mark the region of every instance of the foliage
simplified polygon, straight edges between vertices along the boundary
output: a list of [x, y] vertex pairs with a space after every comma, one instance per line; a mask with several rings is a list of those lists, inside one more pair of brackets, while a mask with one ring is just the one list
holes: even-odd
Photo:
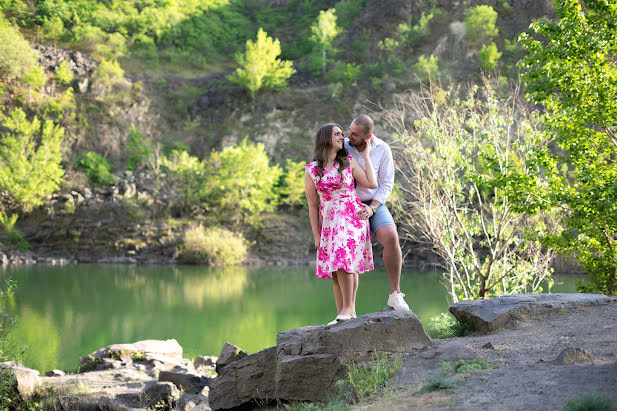
[[343, 29], [347, 29], [353, 20], [353, 19], [369, 2], [369, 0], [339, 0], [335, 5], [336, 15], [339, 28], [340, 27]]
[[0, 13], [0, 82], [8, 82], [19, 79], [37, 65], [38, 53], [31, 48], [27, 40], [25, 40], [17, 28], [13, 26], [7, 21], [2, 13]]
[[2, 139], [0, 143], [0, 187], [8, 192], [27, 210], [42, 203], [43, 198], [58, 189], [64, 175], [64, 171], [61, 165], [64, 137], [64, 130], [48, 120], [42, 126], [36, 116], [30, 122], [22, 109], [11, 109], [8, 116], [0, 115], [0, 124], [4, 130], [1, 135]]
[[13, 213], [10, 217], [6, 214], [0, 210], [0, 224], [4, 229], [6, 231], [8, 243], [13, 247], [22, 251], [24, 251], [28, 248], [29, 244], [24, 235], [19, 230], [14, 227], [18, 219], [18, 213]]
[[0, 369], [0, 409], [7, 410], [18, 409], [20, 401], [20, 395], [17, 389], [17, 378], [9, 367], [4, 369]]
[[386, 353], [379, 353], [373, 349], [371, 362], [366, 364], [358, 364], [353, 361], [346, 365], [347, 373], [344, 381], [353, 389], [358, 399], [362, 399], [372, 395], [376, 394], [378, 390], [384, 386], [388, 379], [396, 373], [402, 367], [400, 354], [395, 355], [391, 363]]
[[219, 152], [212, 152], [210, 157], [207, 184], [207, 196], [209, 204], [214, 207], [221, 216], [229, 218], [234, 221], [258, 225], [260, 214], [265, 211], [273, 211], [277, 204], [277, 197], [274, 188], [282, 173], [279, 166], [269, 166], [269, 159], [262, 143], [254, 144], [245, 139], [241, 143], [233, 147], [228, 147]]
[[417, 74], [421, 80], [427, 80], [432, 81], [436, 80], [439, 76], [438, 57], [433, 55], [427, 58], [425, 55], [421, 55], [418, 60], [414, 67]]
[[64, 59], [60, 64], [58, 68], [56, 70], [56, 77], [60, 83], [66, 85], [70, 83], [73, 79], [74, 75], [68, 64]]
[[0, 362], [7, 361], [19, 360], [27, 347], [21, 347], [16, 344], [9, 341], [8, 337], [12, 329], [17, 323], [17, 317], [10, 312], [10, 305], [13, 300], [15, 292], [18, 284], [11, 278], [7, 278], [5, 281], [5, 287], [0, 289]]
[[184, 233], [182, 246], [180, 250], [180, 258], [185, 261], [196, 264], [203, 264], [221, 266], [240, 264], [245, 260], [247, 253], [247, 244], [244, 238], [241, 234], [232, 232], [226, 229], [218, 227], [212, 227], [204, 228], [203, 224], [189, 229]]
[[287, 84], [287, 79], [296, 71], [292, 68], [293, 62], [289, 61], [283, 61], [277, 58], [281, 52], [280, 44], [279, 40], [270, 38], [264, 30], [260, 28], [255, 42], [249, 39], [246, 43], [245, 54], [237, 54], [236, 61], [241, 67], [231, 74], [228, 78], [231, 82], [239, 85], [247, 89], [252, 99], [260, 88], [272, 89], [286, 88]]
[[482, 47], [478, 53], [478, 56], [480, 60], [479, 65], [481, 69], [488, 70], [493, 70], [497, 65], [497, 61], [501, 57], [502, 53], [498, 51], [497, 47], [493, 41], [491, 44], [482, 46]]
[[151, 155], [153, 151], [147, 141], [145, 141], [144, 137], [132, 123], [131, 127], [131, 131], [128, 137], [127, 145], [128, 155], [126, 169], [129, 170], [135, 170], [145, 165], [147, 160]]
[[162, 164], [170, 173], [177, 188], [176, 189], [181, 200], [180, 208], [183, 213], [189, 213], [195, 208], [202, 206], [202, 200], [205, 196], [204, 192], [205, 188], [206, 170], [205, 163], [196, 157], [189, 154], [187, 150], [172, 150], [168, 158], [162, 157]]
[[90, 151], [85, 153], [76, 160], [76, 165], [83, 170], [93, 184], [99, 186], [105, 186], [113, 184], [116, 179], [112, 172], [112, 168], [110, 163], [105, 158], [94, 152]]
[[448, 377], [447, 374], [442, 370], [432, 373], [427, 374], [421, 387], [418, 393], [433, 392], [431, 391], [444, 390], [449, 392], [453, 392], [459, 387], [459, 382], [456, 378]]
[[328, 80], [335, 83], [340, 82], [346, 86], [350, 86], [359, 76], [361, 70], [361, 66], [357, 64], [351, 63], [337, 62], [334, 67], [328, 73]]
[[64, 33], [65, 32], [64, 23], [58, 16], [54, 16], [50, 18], [44, 17], [43, 20], [43, 24], [41, 25], [41, 29], [42, 37], [47, 40], [59, 40]]
[[506, 176], [516, 173], [526, 175], [531, 173], [524, 156], [541, 140], [536, 118], [528, 115], [515, 90], [508, 97], [499, 97], [490, 83], [486, 81], [483, 87], [474, 86], [464, 92], [457, 89], [444, 90], [436, 88], [417, 94], [412, 93], [399, 99], [397, 108], [386, 112], [386, 118], [396, 131], [404, 149], [398, 153], [397, 166], [400, 176], [401, 196], [400, 219], [408, 228], [406, 237], [430, 247], [440, 255], [445, 269], [444, 279], [452, 300], [486, 298], [499, 295], [526, 292], [539, 292], [552, 286], [550, 262], [554, 254], [529, 237], [534, 231], [540, 234], [554, 230], [549, 215], [530, 216], [518, 211], [510, 199], [510, 188]]
[[324, 75], [326, 72], [327, 50], [332, 50], [332, 43], [335, 37], [340, 33], [340, 29], [337, 25], [336, 9], [330, 9], [325, 11], [321, 10], [316, 22], [312, 27], [312, 35], [311, 39], [315, 45], [315, 47], [321, 50], [322, 72]]
[[488, 363], [485, 358], [478, 357], [470, 360], [460, 360], [454, 365], [453, 370], [457, 373], [467, 373], [480, 370], [489, 369], [493, 369], [497, 367], [496, 365]]
[[531, 102], [545, 106], [544, 119], [547, 127], [546, 134], [559, 149], [553, 151], [547, 143], [536, 149], [533, 157], [538, 164], [538, 173], [534, 176], [519, 176], [511, 182], [519, 193], [519, 206], [530, 213], [552, 207], [560, 209], [563, 228], [560, 232], [544, 236], [546, 245], [577, 259], [588, 273], [589, 282], [579, 284], [579, 290], [617, 296], [617, 190], [614, 183], [617, 179], [617, 169], [614, 162], [617, 157], [617, 136], [614, 128], [617, 123], [617, 67], [614, 63], [617, 47], [615, 40], [617, 36], [617, 4], [613, 2], [565, 0], [556, 3], [556, 20], [535, 20], [530, 27], [539, 35], [539, 41], [526, 34], [520, 36], [521, 43], [529, 54], [521, 61], [522, 76]]
[[281, 204], [291, 207], [302, 207], [306, 206], [304, 183], [304, 174], [305, 162], [296, 162], [290, 159], [287, 159], [285, 167], [281, 177], [281, 183], [278, 192], [281, 198]]
[[438, 338], [438, 339], [454, 337], [456, 336], [460, 337], [468, 335], [474, 328], [472, 322], [464, 320], [459, 321], [449, 313], [445, 312], [430, 319], [425, 328], [428, 335], [432, 338]]
[[587, 393], [582, 395], [570, 397], [563, 408], [563, 411], [617, 411], [617, 405], [599, 393]]
[[117, 61], [113, 61], [103, 60], [97, 67], [94, 72], [92, 77], [93, 81], [96, 86], [101, 88], [105, 92], [110, 92], [112, 88], [124, 75], [124, 71], [121, 67]]
[[465, 18], [464, 20], [467, 31], [467, 40], [470, 45], [474, 47], [479, 47], [486, 44], [498, 36], [498, 30], [496, 26], [497, 13], [491, 6], [485, 5], [479, 5], [465, 11]]

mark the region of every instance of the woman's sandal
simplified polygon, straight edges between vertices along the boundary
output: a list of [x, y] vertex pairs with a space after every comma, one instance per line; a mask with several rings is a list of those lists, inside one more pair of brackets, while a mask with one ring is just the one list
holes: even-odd
[[344, 315], [338, 314], [335, 319], [327, 324], [328, 325], [334, 325], [340, 322], [346, 321], [351, 319], [354, 318], [352, 315]]

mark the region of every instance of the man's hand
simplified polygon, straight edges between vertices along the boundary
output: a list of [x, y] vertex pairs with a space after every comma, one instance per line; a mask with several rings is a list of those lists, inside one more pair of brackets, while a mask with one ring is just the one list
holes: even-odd
[[362, 220], [366, 220], [372, 216], [373, 214], [372, 208], [368, 205], [364, 204], [362, 204], [362, 208], [357, 212], [358, 218]]

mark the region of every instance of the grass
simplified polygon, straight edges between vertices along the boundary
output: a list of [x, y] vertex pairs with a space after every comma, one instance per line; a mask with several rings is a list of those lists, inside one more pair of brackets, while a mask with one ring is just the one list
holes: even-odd
[[461, 337], [467, 335], [475, 330], [472, 322], [468, 319], [463, 319], [457, 320], [455, 317], [448, 313], [444, 312], [430, 319], [427, 324], [425, 329], [429, 337], [438, 339], [456, 337]]
[[427, 374], [417, 394], [442, 390], [449, 392], [454, 392], [458, 388], [460, 381], [452, 374], [463, 374], [481, 370], [496, 368], [498, 366], [488, 363], [485, 358], [478, 357], [471, 360], [461, 360], [457, 362], [452, 366], [449, 360], [443, 360], [441, 364], [442, 369], [437, 372]]
[[375, 349], [372, 354], [372, 359], [370, 363], [366, 364], [357, 364], [353, 361], [347, 365], [347, 373], [345, 381], [352, 390], [358, 399], [362, 400], [377, 393], [380, 389], [384, 387], [387, 380], [397, 372], [401, 367], [401, 358], [400, 354], [395, 355], [391, 364], [386, 352], [379, 354]]
[[617, 411], [617, 405], [605, 397], [598, 393], [587, 393], [579, 396], [573, 396], [569, 398], [563, 409], [565, 411]]

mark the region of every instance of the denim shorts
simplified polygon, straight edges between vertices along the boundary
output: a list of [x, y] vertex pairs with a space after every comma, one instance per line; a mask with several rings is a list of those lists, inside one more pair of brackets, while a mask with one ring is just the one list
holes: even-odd
[[[371, 232], [374, 236], [378, 230], [384, 226], [388, 225], [392, 225], [396, 226], [392, 216], [389, 210], [385, 204], [381, 204], [377, 209], [376, 213], [371, 217], [369, 219]], [[371, 201], [365, 201], [364, 204], [370, 205]]]

